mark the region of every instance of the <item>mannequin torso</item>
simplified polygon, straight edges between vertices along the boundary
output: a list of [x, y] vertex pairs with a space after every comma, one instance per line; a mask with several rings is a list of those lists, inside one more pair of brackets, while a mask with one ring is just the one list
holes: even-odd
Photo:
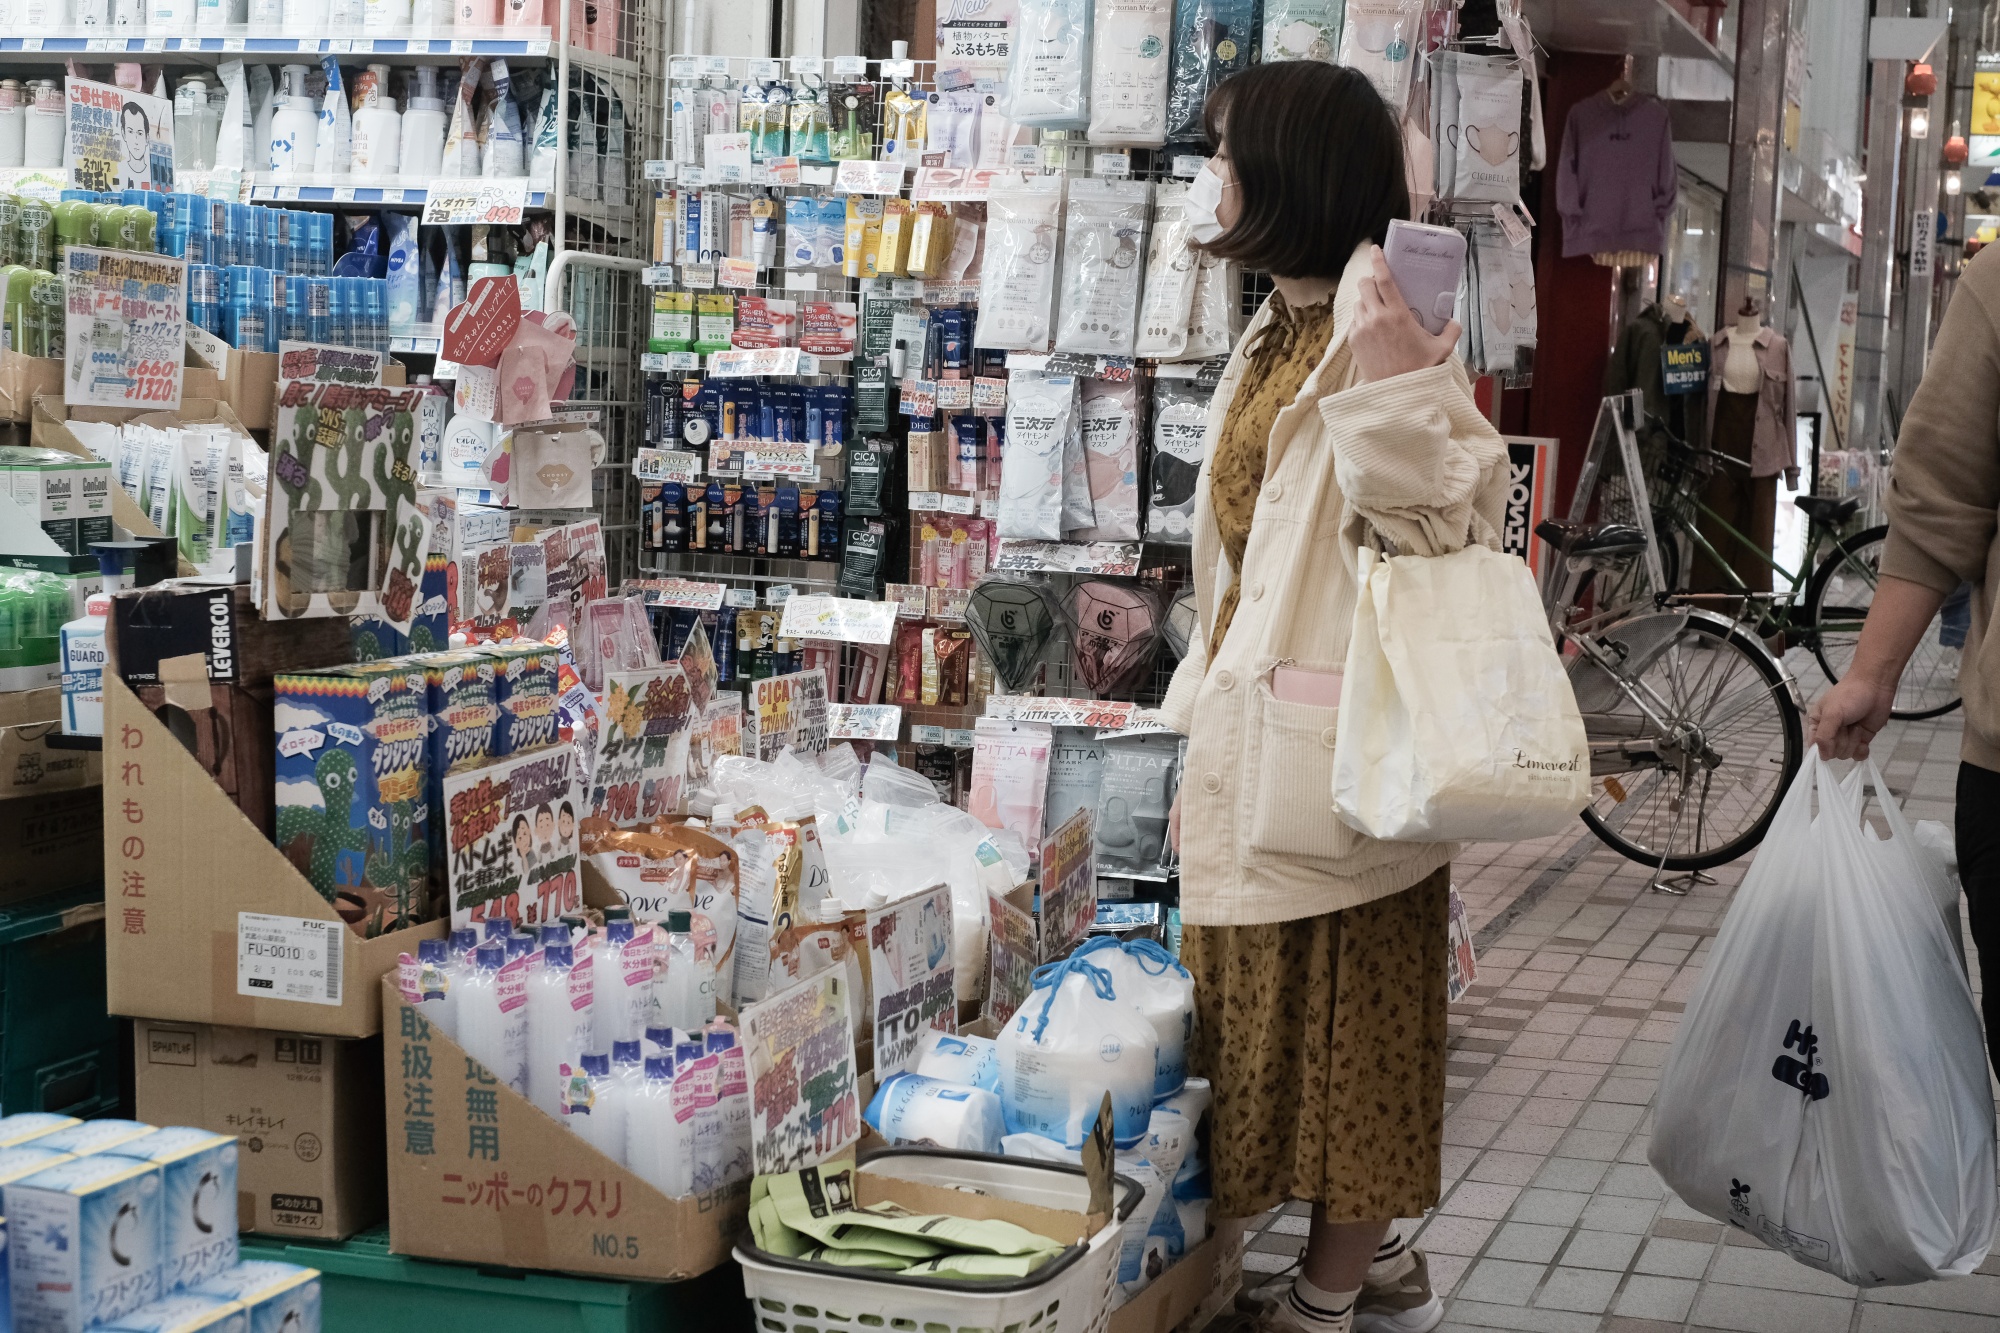
[[1753, 340], [1761, 330], [1761, 322], [1756, 314], [1739, 317], [1733, 326], [1725, 360], [1721, 369], [1723, 390], [1732, 393], [1754, 393], [1758, 391], [1760, 373]]

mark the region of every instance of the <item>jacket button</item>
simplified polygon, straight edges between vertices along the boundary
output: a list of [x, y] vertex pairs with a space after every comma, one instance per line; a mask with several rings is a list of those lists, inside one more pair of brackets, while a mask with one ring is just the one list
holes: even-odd
[[1320, 738], [1323, 746], [1329, 749], [1335, 748], [1336, 742], [1336, 729], [1332, 727], [1324, 728]]
[[1234, 677], [1232, 672], [1226, 668], [1217, 672], [1215, 676], [1215, 682], [1218, 689], [1225, 691], [1232, 690], [1234, 683]]
[[1253, 583], [1249, 589], [1249, 596], [1253, 601], [1260, 600], [1264, 594], [1265, 588], [1264, 583], [1260, 582]]
[[1264, 493], [1271, 501], [1276, 502], [1282, 500], [1284, 492], [1282, 483], [1274, 482], [1264, 488]]
[[1202, 779], [1202, 787], [1205, 792], [1212, 794], [1219, 792], [1221, 785], [1221, 780], [1218, 774], [1211, 772], [1204, 775]]

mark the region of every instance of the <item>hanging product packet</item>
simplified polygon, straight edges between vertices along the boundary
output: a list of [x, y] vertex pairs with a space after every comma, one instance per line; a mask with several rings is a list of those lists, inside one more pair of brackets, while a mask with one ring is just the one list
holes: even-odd
[[1196, 488], [1206, 453], [1211, 390], [1192, 381], [1161, 378], [1154, 380], [1152, 422], [1153, 452], [1147, 534], [1152, 541], [1185, 545], [1192, 544]]
[[1003, 111], [1015, 123], [1042, 129], [1083, 130], [1089, 128], [1090, 78], [1092, 0], [1022, 0], [1012, 42]]
[[1460, 136], [1456, 131], [1458, 116], [1458, 63], [1461, 52], [1444, 50], [1437, 52], [1432, 66], [1433, 77], [1429, 100], [1429, 135], [1432, 148], [1431, 190], [1434, 196], [1450, 197], [1455, 179], [1457, 144]]
[[1096, 860], [1100, 871], [1154, 876], [1165, 872], [1165, 831], [1177, 781], [1178, 736], [1163, 734], [1108, 738], [1096, 818]]
[[1094, 728], [1056, 727], [1053, 734], [1042, 837], [1047, 837], [1081, 809], [1097, 810], [1106, 754], [1106, 745]]
[[1203, 110], [1208, 96], [1220, 82], [1257, 62], [1261, 28], [1259, 0], [1188, 0], [1176, 6], [1166, 137], [1171, 142], [1198, 142], [1204, 139]]
[[1491, 201], [1510, 205], [1519, 201], [1523, 77], [1519, 64], [1511, 59], [1446, 52], [1455, 58], [1449, 67], [1455, 72], [1456, 95], [1451, 107], [1454, 119], [1443, 123], [1444, 137], [1452, 149], [1453, 171], [1450, 178], [1439, 180], [1453, 199]]
[[1241, 266], [1236, 261], [1220, 259], [1205, 252], [1197, 252], [1197, 266], [1189, 318], [1187, 342], [1180, 358], [1184, 360], [1204, 360], [1229, 354], [1242, 331], [1243, 323], [1238, 294], [1241, 289]]
[[1063, 446], [1061, 490], [1062, 498], [1062, 528], [1065, 539], [1094, 525], [1095, 517], [1090, 498], [1086, 456], [1083, 444], [1080, 413], [1073, 415]]
[[1131, 356], [1145, 266], [1143, 261], [1151, 202], [1151, 184], [1144, 181], [1093, 177], [1075, 181], [1070, 187], [1066, 213], [1062, 284], [1055, 349], [1059, 351]]
[[986, 100], [973, 87], [947, 90], [934, 90], [926, 96], [929, 104], [925, 154], [940, 156], [945, 167], [968, 168], [977, 165], [979, 154], [981, 111]]
[[1191, 237], [1184, 207], [1188, 186], [1179, 182], [1160, 184], [1155, 195], [1152, 227], [1134, 355], [1173, 361], [1185, 352], [1199, 260], [1190, 245]]
[[1113, 146], [1158, 147], [1166, 142], [1167, 93], [1171, 64], [1172, 0], [1106, 0], [1096, 15], [1093, 36], [1091, 115], [1088, 142]]
[[738, 855], [731, 845], [690, 826], [661, 820], [648, 830], [622, 830], [601, 819], [587, 818], [581, 826], [582, 848], [589, 868], [630, 907], [635, 922], [665, 922], [672, 911], [688, 910], [696, 953], [714, 964], [720, 999], [733, 1003], [734, 950], [738, 917]]
[[1498, 227], [1482, 226], [1471, 231], [1470, 291], [1459, 307], [1461, 312], [1472, 312], [1467, 322], [1477, 324], [1480, 350], [1476, 363], [1487, 374], [1513, 374], [1523, 331], [1516, 322], [1509, 256], [1510, 247]]
[[1062, 538], [1064, 514], [1063, 474], [1067, 441], [1078, 429], [1077, 381], [1074, 376], [1018, 371], [1009, 376], [1006, 442], [1003, 448], [998, 521], [1000, 537], [1058, 541]]
[[1082, 381], [1081, 431], [1093, 525], [1074, 534], [1079, 541], [1127, 541], [1140, 539], [1138, 390], [1136, 382], [1089, 379]]
[[987, 202], [987, 230], [975, 344], [986, 349], [1034, 352], [1049, 351], [1065, 178], [1059, 175], [1037, 175], [993, 183]]
[[976, 721], [971, 786], [967, 807], [970, 814], [990, 828], [1009, 830], [1019, 835], [1032, 857], [1039, 857], [1053, 730], [1045, 724], [1015, 722], [982, 716]]
[[1399, 118], [1409, 103], [1415, 57], [1421, 46], [1426, 0], [1347, 0], [1338, 63], [1357, 69], [1366, 76]]
[[1262, 60], [1266, 63], [1295, 60], [1334, 61], [1337, 50], [1341, 19], [1341, 0], [1266, 0], [1263, 24]]

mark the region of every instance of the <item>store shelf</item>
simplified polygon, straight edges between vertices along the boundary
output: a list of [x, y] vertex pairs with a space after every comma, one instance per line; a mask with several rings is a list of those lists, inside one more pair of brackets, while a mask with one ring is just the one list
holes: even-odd
[[434, 336], [391, 337], [388, 350], [393, 354], [439, 355], [441, 351], [441, 337]]
[[1524, 0], [1523, 10], [1536, 40], [1550, 50], [1629, 55], [1641, 58], [1665, 56], [1709, 61], [1733, 75], [1733, 62], [1705, 40], [1681, 15], [1661, 0]]
[[[555, 59], [560, 52], [546, 28], [482, 29], [472, 35], [428, 36], [409, 35], [336, 37], [320, 36], [294, 37], [233, 34], [193, 37], [141, 37], [68, 35], [0, 37], [0, 59], [39, 58], [58, 63], [80, 54], [131, 55], [181, 55], [191, 59], [239, 56], [247, 60], [277, 62], [329, 54], [367, 56], [392, 63], [429, 61], [462, 56]], [[573, 45], [568, 50], [570, 63], [597, 71], [635, 76], [639, 68], [634, 62]]]
[[[251, 185], [250, 202], [308, 205], [338, 205], [355, 204], [424, 206], [428, 197], [428, 189], [422, 185], [290, 184], [269, 183], [269, 173], [258, 173], [262, 179]], [[527, 196], [526, 207], [531, 210], [547, 210], [553, 208], [553, 195], [545, 190], [530, 190]], [[578, 211], [577, 201], [571, 201], [570, 212]]]

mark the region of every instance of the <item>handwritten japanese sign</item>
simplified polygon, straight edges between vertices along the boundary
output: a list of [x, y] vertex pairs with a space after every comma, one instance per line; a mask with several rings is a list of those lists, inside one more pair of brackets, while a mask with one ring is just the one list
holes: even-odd
[[1086, 806], [1061, 825], [1043, 843], [1040, 869], [1041, 889], [1041, 951], [1043, 962], [1061, 958], [1087, 935], [1095, 918], [1096, 894], [1094, 812]]
[[755, 742], [755, 757], [768, 762], [787, 746], [801, 753], [824, 753], [828, 743], [828, 693], [825, 673], [817, 669], [757, 680], [754, 684], [748, 719]]
[[687, 672], [677, 664], [637, 671], [607, 674], [604, 715], [590, 781], [589, 802], [591, 813], [624, 828], [641, 828], [660, 816], [678, 813], [687, 764], [694, 706]]
[[141, 407], [151, 410], [176, 410], [180, 405], [185, 346], [184, 317], [187, 283], [187, 261], [163, 256], [89, 247], [71, 247], [67, 253], [64, 399], [71, 406]]
[[532, 927], [582, 907], [578, 831], [584, 809], [574, 747], [555, 746], [451, 774], [443, 782], [447, 843], [447, 879], [454, 930], [501, 917]]
[[868, 913], [867, 928], [870, 977], [874, 998], [874, 1069], [878, 1083], [896, 1073], [914, 1070], [920, 1036], [928, 1029], [956, 1032], [955, 981], [952, 942], [952, 906], [949, 887], [940, 885]]
[[860, 1126], [853, 1025], [849, 1017], [846, 970], [832, 967], [744, 1010], [742, 1025], [752, 1087], [752, 1146], [754, 1167], [759, 1174], [783, 1173], [827, 1160], [858, 1139]]
[[514, 225], [520, 223], [527, 203], [528, 181], [525, 177], [512, 178], [445, 180], [432, 182], [428, 189], [421, 221], [423, 225]]

